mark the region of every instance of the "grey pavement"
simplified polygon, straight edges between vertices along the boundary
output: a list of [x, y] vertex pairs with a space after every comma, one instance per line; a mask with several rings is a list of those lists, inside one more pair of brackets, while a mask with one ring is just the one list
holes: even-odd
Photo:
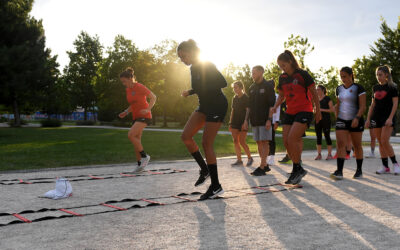
[[[148, 169], [163, 169], [170, 168], [187, 170], [183, 173], [95, 180], [71, 182], [75, 193], [72, 197], [62, 200], [43, 199], [38, 196], [53, 188], [55, 183], [0, 185], [0, 213], [13, 213], [44, 208], [73, 208], [74, 212], [85, 214], [100, 212], [97, 214], [11, 225], [0, 227], [0, 249], [400, 249], [400, 176], [388, 175], [375, 175], [375, 171], [380, 165], [380, 159], [367, 159], [364, 164], [364, 179], [352, 180], [356, 164], [354, 159], [345, 162], [344, 181], [333, 181], [328, 176], [336, 167], [336, 161], [314, 161], [315, 150], [303, 153], [303, 165], [310, 173], [302, 180], [303, 188], [283, 191], [281, 186], [273, 186], [278, 192], [263, 193], [250, 187], [284, 182], [292, 166], [278, 164], [264, 177], [254, 177], [248, 174], [255, 168], [229, 166], [235, 160], [231, 157], [218, 159], [220, 182], [226, 192], [223, 199], [155, 206], [120, 211], [106, 207], [84, 207], [113, 200], [148, 198], [165, 203], [175, 203], [170, 199], [158, 197], [170, 197], [179, 193], [204, 192], [209, 184], [196, 188], [192, 186], [198, 175], [198, 168], [193, 161], [151, 162]], [[0, 180], [37, 178], [78, 175], [95, 175], [118, 174], [132, 169], [132, 165], [124, 164], [19, 173], [0, 173]], [[41, 214], [21, 214], [31, 221], [41, 216], [61, 216], [61, 211], [51, 211]], [[0, 224], [17, 219], [12, 216], [0, 216]], [[113, 203], [121, 207], [134, 204], [129, 203]], [[258, 192], [258, 195], [247, 195], [248, 192]], [[395, 145], [395, 151], [399, 154], [400, 147]], [[187, 196], [195, 200], [199, 195]], [[279, 159], [284, 155], [278, 154], [275, 159]], [[256, 156], [255, 166], [260, 162]], [[147, 204], [140, 200], [139, 205]]]

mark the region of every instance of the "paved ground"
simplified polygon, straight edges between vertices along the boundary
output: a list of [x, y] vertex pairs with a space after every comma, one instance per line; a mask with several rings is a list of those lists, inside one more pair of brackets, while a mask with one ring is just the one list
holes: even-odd
[[[345, 180], [336, 182], [327, 177], [335, 168], [335, 161], [314, 161], [315, 152], [307, 152], [302, 159], [309, 173], [303, 180], [304, 188], [282, 191], [284, 187], [275, 185], [270, 188], [279, 192], [268, 192], [250, 187], [279, 183], [286, 181], [286, 174], [291, 168], [285, 165], [273, 166], [270, 173], [263, 177], [253, 177], [248, 174], [253, 168], [231, 168], [232, 158], [218, 159], [220, 180], [226, 192], [224, 199], [177, 203], [182, 200], [170, 197], [181, 193], [204, 192], [207, 186], [196, 188], [192, 186], [199, 171], [193, 161], [187, 161], [152, 163], [148, 169], [182, 169], [188, 172], [168, 174], [147, 174], [138, 177], [120, 178], [119, 173], [132, 170], [130, 165], [118, 165], [34, 172], [0, 174], [0, 181], [16, 179], [51, 178], [58, 176], [85, 176], [69, 178], [83, 180], [71, 182], [75, 192], [72, 198], [56, 201], [36, 197], [55, 187], [53, 183], [0, 185], [0, 213], [16, 213], [26, 210], [38, 210], [44, 208], [68, 208], [74, 212], [88, 215], [9, 225], [0, 227], [0, 249], [229, 249], [387, 249], [400, 249], [400, 176], [389, 175], [379, 176], [373, 173], [380, 164], [378, 159], [367, 159], [364, 165], [364, 179], [356, 180], [351, 179], [355, 168], [355, 159], [345, 161]], [[60, 211], [47, 211], [40, 213], [22, 214], [26, 219], [33, 220], [48, 216], [61, 216], [66, 214]], [[107, 201], [120, 201], [124, 199], [135, 199], [111, 204], [124, 208], [140, 205], [144, 207], [122, 211], [97, 205]], [[168, 204], [160, 206], [146, 206], [148, 202], [136, 200], [145, 198]], [[19, 219], [13, 216], [0, 216], [0, 225]], [[109, 179], [89, 180], [88, 175], [115, 177]], [[184, 198], [196, 199], [199, 195], [191, 195]], [[258, 195], [246, 195], [254, 192]], [[157, 170], [167, 172], [171, 170]]]

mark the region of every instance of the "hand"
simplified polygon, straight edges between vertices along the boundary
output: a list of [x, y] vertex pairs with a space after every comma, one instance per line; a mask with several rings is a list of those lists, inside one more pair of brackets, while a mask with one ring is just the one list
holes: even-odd
[[140, 113], [143, 115], [145, 115], [151, 112], [151, 110], [149, 109], [144, 109], [140, 110]]
[[365, 124], [365, 128], [370, 128], [370, 120], [366, 120]]
[[242, 130], [244, 131], [248, 131], [248, 122], [246, 121], [245, 120], [242, 126]]
[[276, 107], [272, 107], [271, 109], [270, 107], [270, 111], [272, 114], [276, 113], [276, 109], [278, 109]]
[[321, 112], [316, 112], [315, 115], [315, 122], [318, 123], [322, 120]]
[[181, 95], [184, 97], [185, 97], [189, 96], [189, 91], [185, 90], [186, 91], [183, 91]]
[[128, 114], [128, 112], [126, 111], [124, 111], [119, 114], [119, 118], [121, 118], [121, 119], [127, 116]]
[[229, 131], [232, 132], [232, 128], [233, 127], [229, 126]]
[[270, 130], [271, 128], [271, 121], [269, 120], [268, 119], [265, 126], [266, 130]]
[[358, 126], [359, 124], [359, 119], [355, 118], [352, 120], [352, 122], [351, 127], [354, 128]]
[[279, 123], [277, 122], [275, 123], [274, 124], [274, 130], [278, 130], [277, 129], [279, 125]]
[[392, 119], [388, 118], [385, 123], [385, 126], [389, 127], [392, 126], [393, 122]]

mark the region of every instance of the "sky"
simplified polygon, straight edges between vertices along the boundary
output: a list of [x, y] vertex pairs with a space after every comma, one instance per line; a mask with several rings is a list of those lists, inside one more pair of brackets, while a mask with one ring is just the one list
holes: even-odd
[[133, 0], [35, 0], [31, 16], [43, 20], [46, 37], [46, 44], [58, 58], [61, 70], [70, 62], [66, 51], [74, 51], [73, 42], [81, 31], [85, 31], [92, 35], [98, 35], [103, 46], [108, 47], [112, 45], [115, 37], [120, 34], [133, 41], [139, 49], [148, 49], [166, 39], [172, 39], [179, 42], [190, 38], [196, 41], [202, 52], [202, 58], [214, 62], [221, 70], [231, 62], [237, 65], [265, 65], [275, 61], [277, 57], [284, 49], [283, 44], [291, 34], [307, 37], [315, 49], [304, 61], [313, 71], [320, 68], [351, 66], [356, 58], [370, 54], [370, 47], [381, 35], [380, 30], [381, 18], [385, 19], [391, 28], [396, 27], [400, 14], [400, 0], [305, 0], [301, 1], [285, 0]]

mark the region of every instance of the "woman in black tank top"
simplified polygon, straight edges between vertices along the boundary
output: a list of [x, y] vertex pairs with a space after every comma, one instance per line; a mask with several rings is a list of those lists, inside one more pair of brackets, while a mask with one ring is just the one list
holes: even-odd
[[332, 142], [330, 136], [331, 122], [330, 113], [334, 113], [334, 108], [333, 103], [329, 96], [326, 96], [326, 88], [321, 85], [317, 85], [317, 92], [320, 102], [320, 108], [322, 117], [321, 121], [315, 124], [315, 128], [317, 139], [317, 148], [318, 154], [315, 160], [321, 160], [322, 158], [321, 152], [322, 146], [322, 133], [324, 133], [328, 151], [328, 154], [325, 160], [329, 160], [333, 159], [332, 154]]

